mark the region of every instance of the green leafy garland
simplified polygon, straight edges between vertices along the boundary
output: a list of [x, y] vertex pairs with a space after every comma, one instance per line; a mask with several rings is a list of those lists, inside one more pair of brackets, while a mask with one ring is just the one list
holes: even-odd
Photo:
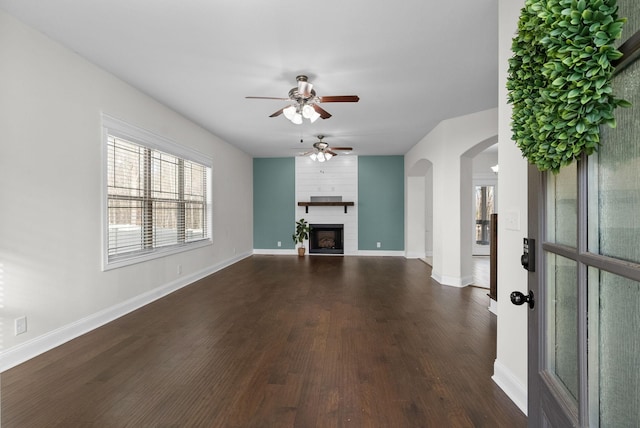
[[525, 157], [542, 171], [549, 170], [556, 172], [584, 154], [592, 154], [599, 146], [599, 125], [617, 126], [612, 111], [618, 106], [630, 106], [628, 102], [612, 96], [611, 80], [614, 69], [610, 62], [623, 56], [611, 43], [620, 38], [625, 19], [618, 19], [616, 0], [526, 0], [518, 24], [518, 32], [512, 43], [513, 56], [510, 60], [507, 82], [508, 100], [513, 105], [512, 124], [513, 138]]

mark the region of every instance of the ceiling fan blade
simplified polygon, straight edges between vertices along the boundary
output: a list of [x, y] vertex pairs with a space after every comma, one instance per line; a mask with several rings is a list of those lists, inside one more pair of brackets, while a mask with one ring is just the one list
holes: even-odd
[[337, 153], [336, 153], [331, 150], [326, 150], [326, 152], [331, 154], [332, 156], [336, 156], [339, 154]]
[[275, 112], [268, 117], [276, 117], [282, 114], [283, 112], [283, 111], [286, 107], [283, 108]]
[[279, 100], [286, 101], [290, 99], [288, 98], [270, 97], [249, 96], [248, 97], [247, 95], [246, 99], [264, 99], [275, 100]]
[[310, 154], [315, 152], [315, 150], [311, 150], [303, 153], [300, 153], [299, 156], [306, 156], [310, 155]]
[[319, 116], [323, 119], [327, 119], [331, 117], [332, 115], [322, 108], [316, 104], [312, 104], [312, 106], [317, 113], [321, 115]]
[[360, 98], [356, 95], [344, 95], [342, 96], [327, 96], [319, 97], [321, 103], [322, 102], [358, 102]]
[[351, 151], [354, 149], [351, 147], [331, 147], [328, 149], [333, 150], [338, 150]]

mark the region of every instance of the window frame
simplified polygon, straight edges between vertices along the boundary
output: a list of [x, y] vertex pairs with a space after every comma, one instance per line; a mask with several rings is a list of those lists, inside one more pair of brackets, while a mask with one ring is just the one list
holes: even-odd
[[[211, 158], [195, 150], [180, 145], [169, 139], [104, 113], [102, 113], [102, 159], [101, 202], [102, 270], [106, 271], [147, 261], [195, 249], [213, 245], [212, 234], [213, 217], [212, 208], [212, 180], [213, 162]], [[109, 220], [108, 209], [109, 203], [108, 184], [108, 141], [110, 136], [124, 140], [144, 147], [148, 149], [163, 152], [181, 159], [201, 164], [207, 168], [206, 187], [206, 201], [205, 210], [206, 234], [205, 238], [190, 242], [184, 242], [168, 246], [155, 247], [147, 250], [109, 257]]]

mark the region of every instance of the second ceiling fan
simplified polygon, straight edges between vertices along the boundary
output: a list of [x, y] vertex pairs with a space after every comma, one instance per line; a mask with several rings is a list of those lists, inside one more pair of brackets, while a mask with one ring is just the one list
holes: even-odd
[[319, 141], [313, 143], [313, 149], [305, 153], [301, 154], [301, 156], [310, 156], [311, 160], [322, 162], [329, 160], [334, 156], [338, 155], [337, 151], [345, 151], [349, 152], [354, 149], [351, 147], [330, 147], [329, 144], [323, 141], [324, 135], [318, 135], [317, 137]]
[[275, 100], [292, 101], [292, 104], [273, 113], [268, 117], [276, 117], [282, 114], [294, 124], [301, 124], [304, 117], [314, 123], [318, 118], [327, 119], [332, 115], [318, 105], [319, 103], [338, 102], [358, 102], [360, 98], [356, 95], [324, 96], [317, 96], [312, 84], [308, 82], [307, 75], [298, 75], [296, 78], [298, 85], [289, 91], [288, 98], [249, 96], [245, 97], [248, 99], [271, 99]]

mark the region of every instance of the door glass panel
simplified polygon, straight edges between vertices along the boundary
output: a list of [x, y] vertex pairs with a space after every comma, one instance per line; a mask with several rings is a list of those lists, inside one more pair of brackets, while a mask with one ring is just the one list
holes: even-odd
[[577, 328], [578, 324], [577, 307], [577, 262], [552, 253], [547, 253], [547, 307], [546, 361], [545, 368], [556, 377], [564, 388], [573, 398], [577, 406], [578, 388], [578, 343]]
[[617, 76], [613, 83], [615, 93], [632, 103], [633, 107], [616, 109], [617, 128], [612, 129], [604, 125], [601, 129], [602, 144], [597, 155], [591, 156], [589, 160], [589, 251], [603, 255], [640, 263], [640, 204], [640, 140], [637, 133], [640, 128], [640, 61], [636, 61]]
[[[615, 42], [615, 45], [619, 47], [622, 43], [628, 39], [640, 29], [640, 8], [638, 5], [637, 0], [618, 0], [617, 4], [618, 8], [618, 16], [627, 18], [627, 21], [623, 27], [621, 38]], [[617, 117], [617, 110], [616, 115]]]
[[590, 414], [591, 425], [603, 427], [636, 427], [640, 418], [640, 407], [637, 402], [640, 395], [640, 376], [638, 371], [640, 367], [640, 283], [591, 267], [589, 271], [589, 323], [588, 321]]
[[569, 166], [562, 168], [558, 174], [547, 173], [547, 211], [546, 240], [550, 242], [567, 245], [575, 247], [577, 240], [577, 170], [576, 161], [569, 165]]

